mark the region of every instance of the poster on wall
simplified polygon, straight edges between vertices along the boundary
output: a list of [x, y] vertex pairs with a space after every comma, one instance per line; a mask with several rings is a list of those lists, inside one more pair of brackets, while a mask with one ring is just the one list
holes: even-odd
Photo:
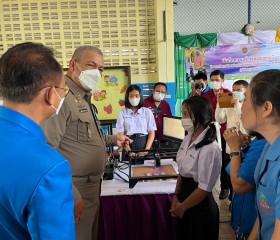
[[203, 48], [190, 48], [186, 49], [186, 62], [187, 80], [190, 81], [195, 74], [199, 71], [206, 73], [209, 76], [212, 71], [217, 70], [222, 70], [225, 74], [225, 80], [233, 80], [244, 79], [250, 81], [254, 75], [255, 75], [259, 72], [270, 69], [279, 69], [280, 65], [280, 43], [274, 43], [272, 44], [256, 44], [236, 45], [214, 46]]
[[106, 67], [103, 73], [100, 81], [98, 86], [98, 90], [92, 93], [92, 102], [96, 107], [98, 111], [98, 116], [99, 120], [116, 120], [119, 112], [121, 110], [124, 108], [124, 104], [125, 94], [127, 88], [130, 84], [130, 67], [126, 66], [122, 67], [121, 65], [117, 67]]

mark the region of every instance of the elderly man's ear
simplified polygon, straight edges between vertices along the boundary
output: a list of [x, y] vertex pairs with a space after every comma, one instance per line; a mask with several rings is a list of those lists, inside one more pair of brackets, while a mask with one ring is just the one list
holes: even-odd
[[76, 65], [75, 64], [75, 60], [71, 59], [69, 62], [69, 69], [72, 71], [74, 71], [74, 69]]

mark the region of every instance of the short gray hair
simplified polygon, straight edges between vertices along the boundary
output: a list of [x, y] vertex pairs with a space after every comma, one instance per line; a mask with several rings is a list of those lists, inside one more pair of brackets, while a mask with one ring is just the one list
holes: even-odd
[[102, 51], [98, 48], [93, 46], [81, 46], [77, 48], [74, 53], [72, 57], [72, 59], [78, 61], [82, 58], [84, 53], [88, 51], [93, 51], [101, 55], [102, 57], [103, 55]]

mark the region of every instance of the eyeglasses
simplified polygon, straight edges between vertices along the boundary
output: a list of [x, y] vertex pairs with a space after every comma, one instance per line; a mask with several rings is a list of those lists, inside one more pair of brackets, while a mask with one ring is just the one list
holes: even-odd
[[69, 89], [67, 85], [63, 88], [58, 86], [56, 86], [50, 85], [52, 86], [48, 86], [44, 87], [38, 91], [38, 92], [46, 88], [50, 88], [53, 87], [57, 89], [60, 89], [64, 91], [64, 95], [66, 95], [69, 91]]
[[[65, 95], [68, 93], [69, 89], [67, 85], [64, 87], [64, 88], [56, 86], [54, 86], [55, 88], [63, 90]], [[51, 85], [50, 87], [52, 87]]]

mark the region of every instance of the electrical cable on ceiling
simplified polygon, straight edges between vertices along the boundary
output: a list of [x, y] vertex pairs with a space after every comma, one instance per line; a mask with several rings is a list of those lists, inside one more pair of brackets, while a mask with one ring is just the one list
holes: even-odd
[[248, 24], [252, 23], [251, 22], [251, 0], [248, 0]]

